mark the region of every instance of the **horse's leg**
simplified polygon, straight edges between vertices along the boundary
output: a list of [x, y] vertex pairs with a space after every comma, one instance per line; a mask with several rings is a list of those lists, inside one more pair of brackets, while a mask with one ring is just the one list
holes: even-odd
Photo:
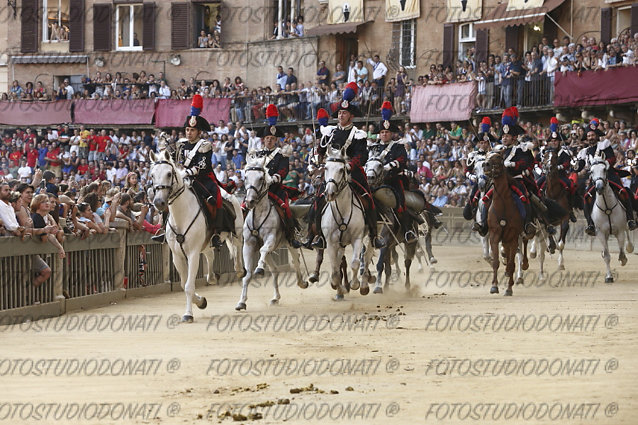
[[[523, 238], [519, 236], [517, 245], [515, 245], [515, 251], [514, 258], [518, 267], [516, 269], [516, 283], [523, 283], [523, 268], [522, 266], [524, 257], [523, 254], [523, 244], [526, 245], [527, 241], [523, 241]], [[507, 257], [508, 253], [507, 248], [504, 243], [505, 252]], [[509, 263], [506, 266], [506, 276], [507, 274], [507, 266]], [[509, 259], [505, 258], [509, 261]]]
[[561, 231], [558, 246], [559, 253], [558, 258], [558, 266], [559, 270], [565, 270], [564, 261], [563, 251], [565, 246], [566, 236], [569, 230], [569, 220], [565, 220], [561, 225]]
[[246, 272], [242, 280], [242, 290], [239, 302], [235, 308], [238, 311], [246, 309], [247, 293], [248, 287], [252, 278], [255, 262], [255, 257], [254, 252], [256, 249], [256, 240], [251, 236], [244, 241], [244, 245], [242, 250]]
[[208, 247], [203, 251], [203, 253], [206, 259], [207, 265], [207, 274], [206, 278], [207, 282], [207, 285], [217, 285], [217, 277], [214, 271], [214, 254], [212, 248]]
[[372, 259], [374, 254], [374, 250], [371, 243], [369, 242], [365, 246], [365, 252], [363, 256], [364, 266], [366, 271], [362, 277], [362, 281], [364, 278], [368, 284], [375, 280], [369, 271], [369, 267], [372, 262]]
[[[538, 255], [539, 261], [539, 272], [538, 277], [539, 281], [543, 281], [545, 279], [544, 264], [545, 259], [546, 245], [544, 237], [543, 236], [545, 235], [541, 235], [538, 239], [539, 243]], [[535, 238], [536, 240], [536, 235]]]
[[391, 263], [393, 263], [394, 267], [392, 271], [396, 280], [398, 280], [399, 279], [401, 274], [401, 270], [399, 262], [399, 255], [395, 245], [390, 252]]
[[367, 279], [362, 279], [360, 283], [359, 278], [359, 270], [361, 263], [361, 256], [363, 248], [363, 242], [361, 238], [358, 238], [353, 241], [352, 245], [353, 251], [350, 267], [353, 274], [352, 279], [351, 288], [355, 290], [359, 288], [361, 295], [366, 295], [369, 293], [369, 289]]
[[294, 249], [291, 247], [289, 247], [289, 252], [291, 259], [292, 257], [293, 266], [295, 270], [297, 279], [297, 284], [300, 288], [305, 289], [308, 287], [308, 283], [303, 278], [303, 274], [301, 269], [300, 258], [301, 253], [299, 249]]
[[435, 264], [439, 261], [434, 257], [432, 247], [432, 233], [429, 229], [428, 231], [425, 235], [425, 241], [427, 254], [431, 265]]
[[[309, 276], [308, 281], [311, 283], [315, 283], [319, 280], [320, 274], [320, 269], [323, 261], [324, 255], [324, 250], [320, 248], [317, 252], [315, 260], [315, 269], [311, 275]], [[332, 288], [335, 289], [337, 288]]]
[[539, 234], [535, 235], [531, 242], [529, 254], [529, 257], [532, 259], [536, 258], [537, 254], [537, 245], [541, 243], [540, 242], [539, 240], [540, 236], [538, 235]]
[[[514, 279], [515, 257], [517, 249], [516, 248], [516, 243], [516, 241], [508, 242], [506, 249], [507, 255], [506, 275], [508, 276], [508, 286], [505, 292], [504, 296], [513, 296], [513, 291]], [[525, 252], [526, 250], [526, 242], [523, 242]]]
[[602, 256], [605, 262], [607, 271], [605, 279], [605, 283], [611, 283], [614, 281], [610, 266], [610, 255], [608, 247], [608, 242], [609, 234], [604, 229], [600, 229], [597, 233], [600, 241], [603, 248], [602, 252]]
[[523, 243], [522, 256], [523, 254], [522, 263], [522, 269], [524, 270], [528, 270], [529, 266], [529, 262], [527, 254], [527, 246], [528, 242], [527, 239], [523, 239]]
[[[270, 303], [271, 305], [275, 305], [279, 303], [280, 297], [279, 287], [278, 282], [279, 273], [277, 270], [277, 266], [274, 262], [272, 255], [268, 255], [266, 258], [266, 262], [268, 263], [269, 267], [272, 272], [271, 274], [273, 279], [273, 289], [274, 293]], [[297, 260], [298, 263], [298, 257]]]
[[423, 262], [422, 258], [424, 258], [425, 254], [424, 249], [420, 240], [418, 240], [416, 252], [416, 258], [418, 262], [418, 271], [419, 273], [423, 272]]
[[403, 244], [406, 248], [406, 257], [404, 261], [406, 278], [405, 281], [405, 288], [409, 290], [411, 286], [410, 277], [410, 270], [411, 264], [415, 254], [416, 248], [416, 244], [413, 243], [409, 244]]
[[490, 294], [495, 294], [499, 293], [498, 284], [498, 277], [497, 275], [500, 263], [499, 252], [499, 242], [496, 236], [490, 230], [490, 237], [489, 235], [491, 249], [492, 253], [492, 263], [493, 275], [492, 286], [490, 290]]
[[618, 230], [616, 234], [616, 238], [618, 243], [619, 249], [619, 255], [618, 260], [620, 261], [621, 265], [621, 266], [625, 266], [627, 262], [627, 258], [625, 254], [625, 234], [626, 234], [625, 230]]
[[626, 246], [626, 250], [628, 253], [632, 253], [634, 250], [634, 246], [632, 241], [633, 237], [632, 239], [633, 234], [627, 227], [626, 232], [627, 241]]
[[333, 289], [337, 290], [337, 293], [334, 299], [338, 301], [344, 299], [345, 290], [341, 282], [341, 278], [342, 278], [340, 269], [341, 261], [341, 256], [337, 257], [339, 253], [335, 246], [332, 244], [328, 244], [328, 246], [326, 247], [324, 255], [328, 255], [327, 256], [330, 262], [331, 270], [330, 278], [331, 280], [331, 285]]
[[386, 257], [390, 254], [387, 245], [379, 250], [379, 255], [376, 268], [377, 272], [377, 275], [375, 283], [375, 287], [373, 291], [374, 294], [383, 294], [383, 287], [381, 282], [384, 269], [384, 265], [386, 260]]
[[488, 237], [482, 235], [481, 239], [483, 250], [483, 258], [486, 262], [491, 263], [490, 246]]
[[348, 265], [346, 260], [345, 255], [343, 255], [344, 250], [341, 250], [342, 254], [341, 255], [341, 260], [340, 267], [341, 277], [346, 293], [349, 293], [351, 289], [359, 289], [358, 287], [356, 288], [352, 288], [348, 279], [348, 272], [347, 274]]
[[193, 323], [192, 303], [195, 292], [195, 281], [199, 266], [200, 256], [200, 252], [191, 252], [188, 258], [188, 272], [186, 281], [184, 288], [186, 299], [186, 311], [182, 318], [182, 322]]
[[265, 266], [266, 258], [274, 249], [277, 241], [277, 234], [272, 234], [263, 238], [263, 244], [259, 250], [259, 257], [256, 268], [254, 271], [255, 277], [263, 277], [265, 273], [264, 270]]

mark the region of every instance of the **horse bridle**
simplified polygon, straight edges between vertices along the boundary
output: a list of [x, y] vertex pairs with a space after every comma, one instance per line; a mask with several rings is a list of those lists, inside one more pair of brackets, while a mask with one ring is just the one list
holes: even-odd
[[[264, 190], [266, 183], [265, 178], [264, 180], [259, 188], [258, 188], [253, 185], [248, 186], [246, 189], [246, 194], [248, 194], [248, 191], [253, 190], [257, 193], [257, 202], [261, 201], [262, 198], [267, 194], [267, 190]], [[264, 167], [250, 166], [245, 168], [244, 172], [253, 171], [258, 171], [262, 173], [265, 177], [266, 171]]]
[[[335, 196], [338, 196], [344, 188], [348, 185], [348, 181], [345, 177], [340, 183], [338, 183], [333, 179], [327, 180], [325, 183], [326, 187], [326, 189], [328, 184], [332, 183], [333, 184], [337, 187], [337, 192], [336, 190]], [[345, 165], [346, 164], [346, 160], [342, 158], [334, 158], [328, 157], [325, 162], [337, 162], [341, 163]], [[344, 170], [345, 168], [347, 173], [347, 170], [344, 166]]]
[[[372, 178], [376, 181], [380, 178], [379, 177], [383, 175], [383, 167], [382, 170], [380, 173], [375, 172], [377, 171], [373, 169], [370, 170], [373, 174]], [[367, 163], [374, 162], [376, 162], [382, 165], [383, 165], [381, 158], [375, 157], [371, 157], [373, 158], [369, 158]]]
[[154, 165], [158, 165], [165, 164], [171, 167], [171, 185], [154, 185], [153, 188], [155, 192], [162, 190], [169, 190], [167, 201], [168, 205], [171, 205], [175, 200], [178, 197], [185, 191], [185, 186], [184, 182], [175, 192], [174, 189], [176, 181], [176, 170], [174, 164], [169, 161], [161, 160], [154, 163]]

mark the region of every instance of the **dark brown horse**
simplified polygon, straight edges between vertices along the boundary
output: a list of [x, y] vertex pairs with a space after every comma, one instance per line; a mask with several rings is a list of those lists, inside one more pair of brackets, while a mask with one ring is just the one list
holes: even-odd
[[[488, 155], [484, 165], [485, 174], [492, 179], [494, 191], [487, 219], [489, 231], [490, 246], [493, 253], [499, 253], [499, 243], [502, 243], [506, 265], [506, 274], [509, 278], [508, 285], [505, 295], [510, 297], [513, 293], [515, 260], [523, 227], [523, 220], [512, 196], [512, 192], [510, 188], [513, 183], [513, 179], [506, 171], [503, 164], [503, 158], [499, 153], [493, 152]], [[493, 278], [490, 293], [499, 293], [497, 276], [499, 265], [499, 256], [495, 254], [492, 257]]]
[[[570, 208], [568, 198], [569, 194], [561, 184], [560, 177], [558, 173], [558, 155], [556, 151], [549, 149], [543, 163], [543, 168], [546, 175], [545, 193], [545, 197], [553, 200], [559, 204], [567, 213], [560, 219], [560, 235], [558, 240], [559, 258], [558, 256], [559, 269], [564, 270], [563, 250], [565, 245], [566, 235], [569, 229], [569, 214]], [[549, 235], [550, 240], [549, 247], [550, 253], [553, 253], [556, 244], [553, 239], [553, 236]]]

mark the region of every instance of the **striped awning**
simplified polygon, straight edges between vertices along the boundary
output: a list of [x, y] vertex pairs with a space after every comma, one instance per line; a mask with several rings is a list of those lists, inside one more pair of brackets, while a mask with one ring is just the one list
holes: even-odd
[[29, 55], [11, 56], [11, 62], [15, 64], [68, 64], [87, 63], [89, 57], [86, 55], [74, 55], [52, 54], [45, 55]]
[[508, 3], [504, 2], [494, 8], [493, 12], [484, 19], [474, 23], [474, 29], [498, 28], [535, 23], [543, 21], [545, 15], [552, 11], [561, 5], [566, 0], [546, 0], [542, 7], [529, 9], [507, 10]]
[[334, 34], [339, 34], [352, 33], [356, 32], [358, 27], [372, 21], [369, 20], [364, 22], [343, 23], [337, 24], [328, 24], [315, 27], [306, 30], [305, 33], [306, 36], [318, 36]]

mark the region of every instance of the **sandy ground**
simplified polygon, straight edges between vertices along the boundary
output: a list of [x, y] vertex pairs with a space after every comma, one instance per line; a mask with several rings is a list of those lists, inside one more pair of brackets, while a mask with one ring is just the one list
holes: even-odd
[[621, 268], [613, 253], [613, 264], [619, 274], [614, 284], [604, 284], [604, 265], [599, 252], [566, 251], [567, 272], [557, 273], [555, 257], [548, 260], [546, 283], [536, 281], [537, 260], [533, 260], [525, 285], [514, 287], [514, 296], [489, 295], [490, 269], [480, 258], [479, 247], [434, 247], [439, 263], [420, 272], [413, 266], [413, 290], [407, 293], [399, 281], [383, 295], [350, 293], [344, 302], [331, 301], [332, 291], [325, 280], [302, 291], [289, 278], [281, 289], [282, 298], [279, 306], [270, 306], [271, 286], [263, 287], [267, 279], [249, 289], [248, 312], [234, 312], [240, 291], [239, 285], [198, 289], [208, 300], [208, 309], [196, 311], [194, 324], [174, 324], [185, 308], [181, 292], [131, 300], [96, 310], [0, 329], [1, 352], [0, 369], [0, 423], [124, 423], [147, 424], [210, 423], [346, 423], [350, 424], [483, 423], [636, 424], [638, 415], [638, 344], [636, 334], [638, 326], [638, 257], [631, 253], [628, 265]]

